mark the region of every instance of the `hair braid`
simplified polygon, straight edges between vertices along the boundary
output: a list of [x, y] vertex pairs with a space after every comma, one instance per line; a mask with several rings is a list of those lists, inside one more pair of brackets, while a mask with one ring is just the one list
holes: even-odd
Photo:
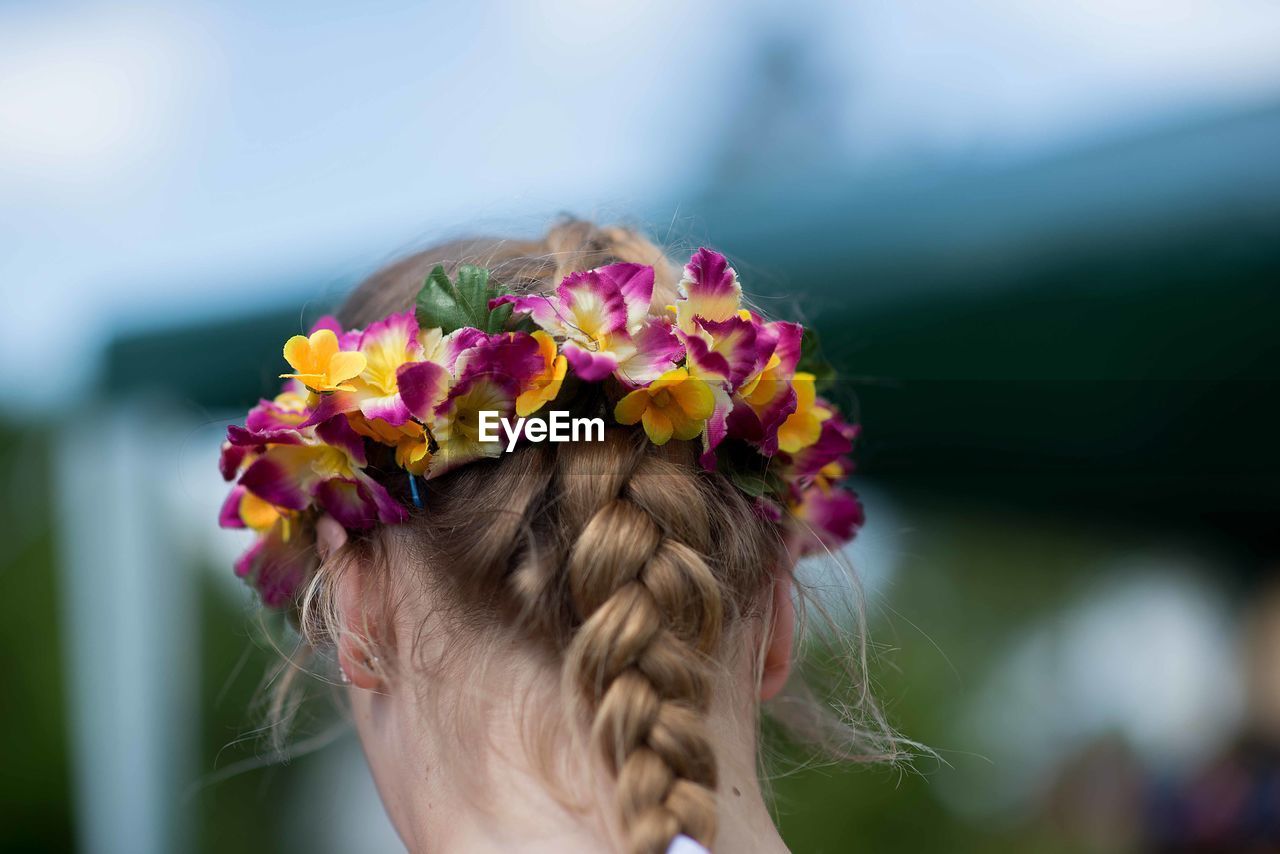
[[[422, 511], [406, 525], [378, 528], [347, 546], [376, 577], [388, 625], [417, 596], [463, 641], [495, 634], [527, 641], [560, 663], [564, 698], [589, 712], [591, 748], [616, 780], [617, 808], [629, 852], [663, 852], [681, 832], [710, 847], [716, 834], [718, 773], [707, 721], [711, 699], [736, 688], [713, 683], [716, 662], [725, 662], [747, 620], [767, 616], [769, 584], [788, 556], [776, 529], [726, 477], [700, 468], [695, 444], [676, 440], [656, 448], [637, 430], [609, 429], [604, 442], [528, 445], [494, 460], [458, 469], [433, 480]], [[654, 266], [655, 282], [651, 311], [661, 314], [676, 295], [682, 269], [636, 231], [566, 219], [537, 240], [463, 239], [408, 257], [367, 279], [339, 313], [343, 327], [361, 327], [412, 305], [426, 275], [439, 263], [452, 273], [462, 263], [477, 263], [517, 293], [549, 293], [565, 275], [620, 261]], [[865, 675], [852, 672], [860, 691], [852, 706], [831, 710], [804, 695], [784, 708], [788, 728], [843, 757], [858, 757], [866, 740], [878, 756], [899, 755], [892, 736], [865, 690]], [[307, 590], [319, 619], [302, 623], [308, 645], [318, 648], [341, 634], [331, 583], [313, 583]], [[533, 756], [549, 777], [558, 772], [549, 738]], [[406, 502], [407, 482], [398, 474], [383, 485]], [[333, 579], [344, 562], [328, 559], [317, 571]]]
[[[675, 465], [632, 444], [632, 453], [622, 455], [626, 463], [611, 472], [578, 471], [564, 477], [569, 503], [589, 514], [569, 552], [567, 571], [570, 598], [581, 624], [567, 650], [564, 676], [593, 709], [592, 742], [617, 780], [617, 800], [628, 848], [637, 854], [665, 851], [674, 836], [682, 832], [710, 846], [716, 832], [716, 761], [704, 718], [711, 694], [708, 658], [719, 644], [724, 608], [718, 582], [700, 551], [706, 548], [706, 525], [682, 523], [681, 515], [698, 514], [701, 502], [689, 494], [691, 479], [666, 476]], [[702, 530], [692, 544], [681, 537]]]

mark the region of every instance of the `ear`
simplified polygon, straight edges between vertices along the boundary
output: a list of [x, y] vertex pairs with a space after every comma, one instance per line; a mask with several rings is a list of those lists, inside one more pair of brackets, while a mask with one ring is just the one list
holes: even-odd
[[[344, 681], [363, 689], [381, 691], [385, 688], [378, 659], [371, 650], [374, 646], [374, 624], [364, 596], [365, 569], [359, 562], [351, 562], [337, 577], [334, 593], [341, 630], [337, 643], [338, 664]], [[347, 543], [347, 532], [337, 521], [326, 515], [316, 521], [317, 547], [321, 560], [326, 560]]]
[[320, 560], [324, 561], [328, 559], [345, 545], [348, 539], [346, 529], [328, 514], [319, 516], [315, 526], [317, 541], [317, 549]]
[[794, 587], [791, 572], [787, 569], [780, 568], [772, 582], [772, 620], [768, 630], [760, 692], [760, 699], [766, 701], [773, 698], [781, 691], [789, 676], [791, 670], [796, 614], [792, 595]]

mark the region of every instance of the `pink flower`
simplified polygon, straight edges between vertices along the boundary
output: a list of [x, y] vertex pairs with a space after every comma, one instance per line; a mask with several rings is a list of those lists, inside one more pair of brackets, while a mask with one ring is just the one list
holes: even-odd
[[800, 492], [790, 507], [792, 515], [805, 526], [801, 549], [802, 553], [809, 553], [828, 548], [836, 548], [852, 540], [865, 520], [863, 508], [853, 492], [833, 485], [823, 480], [819, 480]]
[[722, 322], [736, 316], [741, 306], [742, 290], [735, 272], [722, 254], [704, 247], [698, 249], [684, 269], [684, 274], [678, 286], [681, 297], [675, 304], [677, 327], [688, 336], [696, 333], [695, 318], [701, 318], [705, 321]]
[[354, 380], [355, 390], [354, 400], [359, 410], [366, 418], [383, 420], [394, 426], [402, 424], [411, 416], [401, 396], [398, 382], [399, 368], [417, 360], [421, 350], [418, 325], [414, 311], [410, 310], [391, 316], [368, 327], [359, 338], [359, 350], [367, 361], [365, 368]]
[[563, 342], [561, 351], [576, 374], [585, 381], [596, 382], [616, 372], [627, 384], [636, 385], [650, 381], [673, 367], [683, 354], [683, 348], [665, 322], [650, 322], [649, 314], [654, 282], [653, 267], [635, 264], [619, 263], [567, 276], [552, 295], [502, 296], [490, 301], [491, 308], [511, 302], [515, 311], [526, 313], [542, 329]]
[[313, 532], [299, 529], [286, 518], [282, 518], [235, 562], [235, 572], [257, 590], [264, 604], [270, 607], [282, 607], [292, 601], [313, 570], [316, 562]]

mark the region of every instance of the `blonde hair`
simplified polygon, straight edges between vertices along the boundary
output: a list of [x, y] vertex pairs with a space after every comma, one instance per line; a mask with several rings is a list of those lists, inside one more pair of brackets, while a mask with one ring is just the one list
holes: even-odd
[[[381, 591], [383, 608], [393, 610], [404, 585], [419, 585], [475, 632], [511, 632], [560, 666], [564, 706], [584, 713], [593, 750], [617, 784], [618, 817], [630, 853], [663, 852], [680, 832], [710, 847], [716, 835], [717, 760], [706, 722], [717, 665], [726, 657], [725, 643], [749, 617], [768, 624], [770, 582], [790, 565], [776, 525], [762, 518], [727, 478], [698, 466], [694, 444], [676, 441], [657, 447], [636, 430], [611, 428], [602, 443], [532, 444], [495, 460], [470, 465], [428, 482], [424, 508], [408, 522], [358, 537], [320, 566], [304, 596], [299, 623], [304, 650], [318, 650], [333, 642], [340, 631], [333, 594], [335, 574], [354, 565], [382, 576], [369, 587]], [[537, 241], [463, 240], [417, 254], [378, 272], [357, 288], [338, 315], [344, 328], [361, 327], [408, 306], [431, 267], [480, 263], [509, 288], [533, 292], [550, 290], [564, 275], [618, 261], [653, 265], [657, 277], [653, 305], [659, 311], [674, 299], [680, 269], [637, 231], [569, 219]], [[829, 745], [834, 728], [819, 703], [791, 702], [801, 725]], [[871, 713], [877, 748], [893, 741], [863, 687], [858, 701]], [[846, 741], [836, 752], [859, 755], [848, 743], [867, 731], [844, 726]], [[400, 663], [412, 659], [412, 650], [394, 654]]]

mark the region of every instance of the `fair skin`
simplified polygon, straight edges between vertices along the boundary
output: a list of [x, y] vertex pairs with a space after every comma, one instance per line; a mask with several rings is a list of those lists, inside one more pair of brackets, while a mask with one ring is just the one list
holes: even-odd
[[[540, 727], [559, 703], [559, 675], [554, 662], [543, 660], [515, 639], [500, 641], [471, 656], [449, 648], [451, 632], [431, 630], [440, 622], [425, 609], [398, 615], [397, 625], [381, 625], [362, 603], [361, 572], [345, 572], [338, 583], [337, 604], [347, 632], [338, 644], [339, 665], [350, 684], [348, 691], [353, 720], [384, 805], [400, 837], [411, 852], [593, 852], [622, 849], [611, 783], [579, 734]], [[771, 590], [773, 620], [766, 639], [757, 632], [740, 631], [743, 649], [715, 695], [707, 721], [714, 738], [719, 774], [719, 818], [715, 852], [786, 852], [757, 781], [756, 703], [779, 693], [789, 674], [795, 617], [789, 573], [780, 573]], [[392, 672], [370, 648], [411, 649], [429, 672]], [[327, 518], [319, 527], [321, 552], [331, 552], [346, 542], [343, 529]], [[546, 741], [563, 791], [559, 798], [531, 746]], [[757, 681], [754, 658], [764, 639], [762, 676]]]

